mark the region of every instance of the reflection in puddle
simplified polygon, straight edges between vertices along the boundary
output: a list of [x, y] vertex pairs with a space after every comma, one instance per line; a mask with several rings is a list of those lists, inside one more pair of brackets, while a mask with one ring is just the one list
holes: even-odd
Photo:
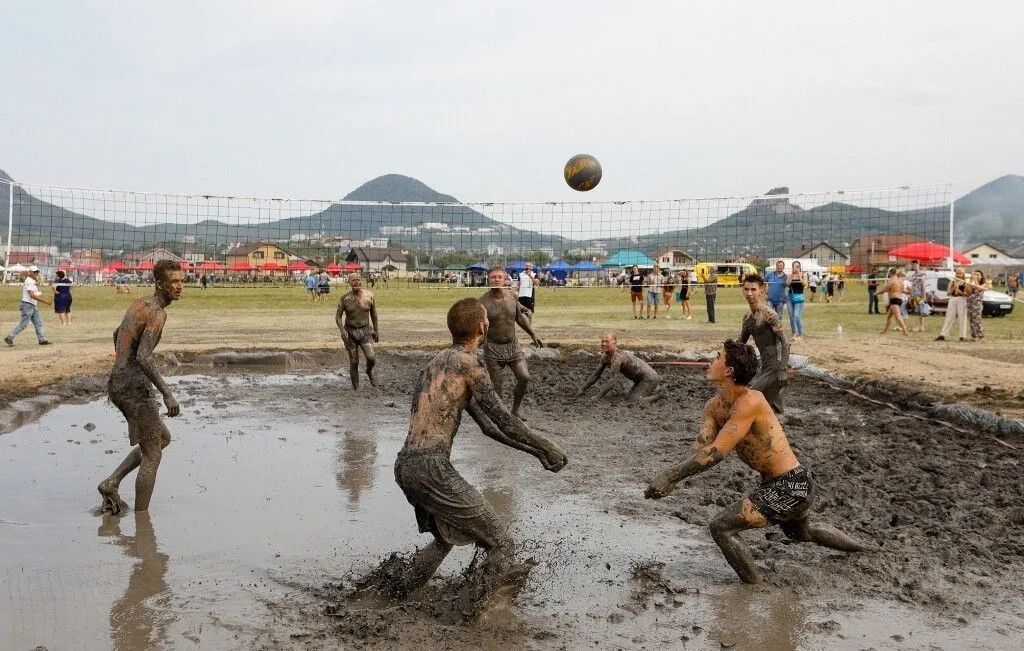
[[121, 518], [105, 515], [98, 531], [100, 537], [113, 538], [113, 543], [124, 550], [126, 555], [137, 560], [134, 564], [123, 596], [112, 604], [109, 618], [111, 638], [114, 648], [120, 651], [163, 646], [167, 644], [166, 628], [172, 619], [168, 612], [160, 608], [161, 600], [151, 598], [163, 595], [169, 589], [165, 579], [168, 567], [168, 555], [158, 551], [156, 538], [149, 512], [131, 514], [135, 521], [135, 536], [121, 534]]
[[357, 509], [360, 496], [372, 487], [374, 478], [374, 468], [377, 458], [377, 446], [371, 434], [365, 431], [357, 432], [349, 430], [339, 439], [336, 476], [338, 488], [347, 494], [347, 500], [353, 511]]

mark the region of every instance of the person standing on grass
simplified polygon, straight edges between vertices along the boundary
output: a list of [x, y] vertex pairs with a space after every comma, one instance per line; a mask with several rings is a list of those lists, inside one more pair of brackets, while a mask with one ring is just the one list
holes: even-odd
[[35, 265], [31, 265], [23, 282], [20, 309], [20, 321], [3, 340], [7, 346], [13, 347], [15, 337], [31, 323], [34, 328], [37, 339], [39, 345], [48, 345], [51, 343], [45, 337], [42, 320], [38, 307], [38, 303], [50, 305], [51, 301], [43, 297], [38, 288], [39, 268]]
[[785, 262], [779, 259], [775, 264], [774, 271], [768, 273], [764, 280], [767, 288], [766, 302], [776, 313], [780, 321], [784, 316], [786, 300], [786, 293], [788, 277], [785, 271]]
[[528, 318], [532, 319], [535, 309], [535, 293], [536, 275], [533, 270], [533, 266], [532, 262], [527, 261], [523, 270], [519, 275], [518, 295], [517, 298], [518, 302], [526, 309]]
[[968, 289], [965, 270], [961, 266], [954, 271], [954, 277], [950, 282], [948, 288], [948, 299], [945, 318], [940, 332], [935, 341], [945, 341], [950, 334], [954, 325], [958, 325], [959, 341], [965, 341], [967, 336], [967, 309], [966, 298]]
[[72, 296], [71, 292], [72, 280], [61, 270], [56, 271], [56, 280], [53, 286], [54, 295], [53, 302], [55, 312], [61, 325], [71, 325], [71, 314]]
[[644, 282], [644, 276], [640, 271], [638, 265], [633, 265], [631, 270], [626, 279], [629, 286], [632, 310], [634, 319], [638, 319], [643, 316], [644, 302], [643, 292]]
[[[664, 278], [661, 273], [659, 265], [655, 264], [652, 269], [651, 273], [647, 276], [647, 286], [646, 319], [657, 318], [662, 286], [664, 282]], [[651, 311], [652, 305], [654, 313], [652, 318]]]
[[894, 320], [904, 335], [908, 334], [905, 322], [902, 315], [902, 309], [904, 301], [904, 281], [900, 278], [896, 269], [890, 269], [884, 288], [882, 293], [888, 294], [888, 302], [886, 323], [880, 334], [886, 334], [890, 328]]
[[970, 328], [972, 341], [980, 341], [984, 339], [984, 334], [982, 326], [983, 300], [983, 296], [986, 290], [986, 279], [984, 273], [980, 270], [976, 270], [972, 272], [971, 279], [967, 286], [968, 290], [966, 297], [967, 314]]
[[376, 387], [376, 380], [373, 373], [375, 362], [374, 344], [379, 342], [379, 328], [374, 296], [370, 291], [363, 289], [363, 280], [360, 274], [354, 272], [348, 277], [351, 290], [340, 299], [336, 313], [336, 325], [340, 328], [342, 341], [350, 362], [350, 378], [353, 389], [359, 389], [359, 353], [361, 349], [366, 359], [366, 374], [372, 386]]
[[716, 321], [716, 304], [718, 276], [718, 270], [716, 265], [711, 265], [707, 270], [705, 276], [702, 280], [704, 287], [707, 314], [709, 323], [714, 324]]
[[305, 279], [305, 286], [310, 302], [316, 302], [317, 300], [318, 274], [310, 270]]
[[880, 314], [878, 300], [878, 283], [873, 271], [867, 282], [868, 302], [868, 314]]
[[692, 320], [692, 312], [690, 303], [690, 299], [692, 290], [691, 277], [690, 271], [685, 269], [681, 272], [680, 279], [679, 299], [681, 308], [682, 318], [688, 320]]
[[662, 287], [662, 300], [665, 306], [664, 313], [665, 319], [671, 319], [670, 314], [670, 308], [672, 304], [676, 285], [679, 275], [670, 271], [665, 278]]
[[918, 260], [912, 260], [910, 264], [911, 272], [909, 276], [909, 280], [911, 288], [910, 293], [910, 301], [908, 307], [908, 311], [916, 315], [916, 324], [912, 331], [919, 332], [924, 332], [924, 317], [926, 297], [926, 273], [920, 269], [920, 264]]
[[164, 449], [170, 443], [171, 437], [160, 416], [159, 407], [153, 396], [153, 386], [161, 393], [168, 417], [176, 417], [180, 412], [180, 407], [156, 366], [155, 349], [160, 340], [167, 316], [165, 308], [180, 298], [184, 284], [184, 274], [177, 261], [159, 260], [154, 267], [155, 291], [153, 295], [133, 301], [114, 333], [115, 361], [108, 383], [108, 397], [127, 419], [129, 442], [133, 449], [109, 477], [97, 486], [103, 502], [99, 511], [119, 515], [129, 508], [119, 495], [119, 485], [128, 474], [137, 469], [135, 511], [148, 511]]
[[761, 393], [748, 387], [758, 368], [758, 359], [750, 346], [728, 339], [707, 372], [707, 379], [717, 388], [717, 394], [705, 404], [699, 432], [693, 444], [694, 454], [681, 463], [665, 470], [649, 481], [644, 497], [650, 499], [660, 499], [672, 492], [680, 481], [705, 471], [718, 464], [734, 451], [742, 462], [760, 475], [761, 485], [747, 496], [727, 507], [710, 522], [711, 536], [743, 583], [754, 584], [760, 581], [753, 556], [738, 534], [744, 530], [779, 525], [788, 539], [798, 542], [808, 542], [845, 552], [869, 551], [869, 546], [853, 539], [832, 526], [818, 522], [811, 512], [815, 496], [814, 482], [811, 474], [798, 460], [774, 411]]
[[792, 341], [800, 341], [804, 334], [804, 326], [802, 318], [805, 307], [806, 290], [813, 286], [813, 281], [809, 281], [808, 276], [802, 270], [802, 264], [798, 261], [794, 261], [791, 266], [791, 272], [788, 276], [787, 283], [789, 294], [789, 306]]

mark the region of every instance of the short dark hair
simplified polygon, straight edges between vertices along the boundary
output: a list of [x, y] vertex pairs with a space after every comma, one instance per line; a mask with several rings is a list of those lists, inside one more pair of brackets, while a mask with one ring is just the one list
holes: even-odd
[[733, 371], [733, 381], [738, 385], [745, 386], [754, 378], [758, 371], [759, 363], [757, 356], [752, 346], [731, 339], [724, 341], [725, 365]]
[[763, 287], [765, 283], [764, 279], [760, 274], [754, 273], [748, 273], [743, 280], [743, 284], [750, 283], [756, 283], [758, 286]]
[[56, 277], [59, 279], [63, 279], [64, 278], [66, 274], [63, 270], [58, 270], [56, 273]]
[[911, 264], [919, 264], [919, 261], [915, 259], [913, 260], [911, 260]]
[[485, 314], [483, 304], [478, 298], [465, 298], [456, 302], [449, 310], [447, 316], [447, 324], [454, 343], [461, 343], [465, 342], [475, 335], [479, 324], [483, 322]]
[[170, 273], [176, 271], [181, 271], [181, 267], [180, 262], [167, 259], [158, 261], [154, 266], [153, 271], [154, 278], [156, 282], [166, 281], [168, 278]]

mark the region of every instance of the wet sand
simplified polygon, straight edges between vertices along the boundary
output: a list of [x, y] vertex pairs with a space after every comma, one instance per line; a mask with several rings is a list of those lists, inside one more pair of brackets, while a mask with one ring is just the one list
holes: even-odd
[[[105, 399], [60, 407], [0, 438], [0, 494], [6, 495], [0, 515], [0, 648], [203, 648], [596, 647], [777, 648], [1014, 648], [1024, 639], [1024, 549], [1021, 454], [984, 435], [967, 436], [799, 378], [789, 385], [787, 424], [795, 449], [818, 481], [820, 518], [884, 547], [878, 554], [848, 555], [784, 541], [777, 529], [746, 533], [765, 583], [741, 586], [706, 531], [711, 516], [754, 486], [755, 476], [733, 458], [691, 481], [659, 503], [642, 499], [643, 478], [686, 453], [701, 405], [711, 395], [698, 368], [663, 367], [670, 399], [645, 409], [567, 400], [595, 365], [596, 356], [576, 352], [563, 361], [530, 361], [533, 380], [524, 408], [528, 422], [566, 447], [571, 464], [558, 475], [545, 472], [536, 460], [489, 441], [466, 418], [453, 455], [454, 465], [510, 519], [521, 554], [538, 562], [512, 604], [494, 603], [479, 616], [465, 620], [438, 605], [461, 584], [473, 550], [457, 548], [429, 587], [405, 600], [351, 600], [340, 587], [394, 551], [407, 552], [427, 543], [393, 478], [392, 464], [405, 436], [411, 387], [423, 355], [385, 355], [378, 366], [384, 389], [352, 392], [345, 375], [308, 371], [274, 374], [282, 367], [173, 377], [183, 415], [168, 422], [174, 440], [164, 455], [149, 517], [98, 518], [89, 513], [100, 502], [94, 486], [127, 452], [125, 423]], [[122, 485], [122, 497], [133, 502], [133, 475]]]

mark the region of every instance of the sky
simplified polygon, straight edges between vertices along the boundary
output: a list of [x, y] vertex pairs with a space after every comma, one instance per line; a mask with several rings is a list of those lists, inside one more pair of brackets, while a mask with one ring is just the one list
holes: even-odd
[[[1004, 174], [1024, 174], [1022, 4], [1010, 2], [658, 2], [340, 2], [18, 2], [1, 0], [5, 22], [0, 48], [6, 71], [0, 112], [0, 167], [19, 181], [76, 187], [247, 196], [336, 199], [382, 173], [402, 173], [464, 201], [599, 201], [752, 195], [786, 184], [794, 193], [952, 182], [956, 197]], [[590, 153], [600, 160], [605, 174], [598, 188], [581, 194], [565, 186], [561, 167], [576, 153]]]

